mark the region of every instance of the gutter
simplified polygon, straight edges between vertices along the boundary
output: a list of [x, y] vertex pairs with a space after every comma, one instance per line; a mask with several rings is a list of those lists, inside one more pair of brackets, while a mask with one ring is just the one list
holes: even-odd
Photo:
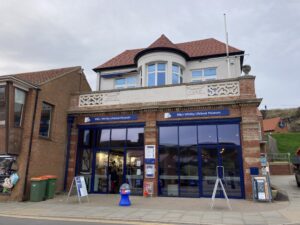
[[25, 201], [27, 188], [28, 172], [29, 172], [30, 162], [32, 147], [33, 140], [34, 128], [36, 115], [38, 99], [40, 89], [36, 89], [36, 91], [35, 102], [33, 115], [31, 129], [30, 140], [28, 153], [26, 167], [25, 175], [25, 179], [23, 189], [23, 193], [22, 200]]

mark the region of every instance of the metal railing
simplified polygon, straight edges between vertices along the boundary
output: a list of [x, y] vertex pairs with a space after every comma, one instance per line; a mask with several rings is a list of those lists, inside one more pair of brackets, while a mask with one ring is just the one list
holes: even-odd
[[268, 153], [267, 156], [268, 162], [286, 162], [290, 163], [291, 159], [290, 153]]

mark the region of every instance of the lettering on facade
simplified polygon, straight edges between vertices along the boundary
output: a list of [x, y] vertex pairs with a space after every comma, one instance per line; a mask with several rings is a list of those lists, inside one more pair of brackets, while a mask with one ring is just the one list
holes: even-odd
[[135, 114], [131, 115], [119, 116], [107, 116], [91, 117], [85, 117], [84, 121], [85, 123], [102, 122], [107, 122], [118, 121], [122, 121], [137, 120], [138, 118], [139, 117]]
[[203, 98], [207, 97], [207, 89], [206, 85], [200, 85], [202, 86], [198, 85], [200, 86], [190, 86], [186, 87], [186, 95], [188, 98], [191, 97]]
[[164, 118], [168, 119], [169, 118], [179, 118], [196, 117], [202, 117], [219, 116], [226, 116], [230, 114], [229, 110], [228, 109], [224, 109], [222, 110], [214, 110], [202, 111], [184, 112], [169, 112], [164, 114]]

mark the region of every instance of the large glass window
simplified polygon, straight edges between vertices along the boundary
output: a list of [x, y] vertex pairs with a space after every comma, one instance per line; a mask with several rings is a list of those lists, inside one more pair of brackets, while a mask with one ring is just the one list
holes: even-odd
[[125, 146], [126, 136], [126, 128], [123, 128], [119, 129], [112, 129], [111, 132], [111, 147], [123, 147]]
[[182, 83], [183, 80], [182, 75], [182, 67], [176, 64], [173, 64], [172, 67], [172, 84], [178, 84]]
[[0, 87], [0, 125], [5, 125], [6, 113], [6, 98], [5, 89], [6, 91], [5, 87]]
[[128, 128], [127, 131], [127, 146], [130, 147], [143, 146], [144, 144], [144, 128]]
[[17, 127], [21, 127], [22, 123], [24, 107], [25, 104], [26, 92], [16, 88], [15, 87], [14, 105], [14, 126]]
[[210, 80], [215, 80], [217, 77], [216, 71], [216, 67], [212, 67], [214, 68], [206, 68], [194, 70], [192, 70], [192, 82], [196, 82]]
[[99, 132], [99, 141], [98, 146], [101, 147], [109, 147], [110, 145], [110, 134], [111, 130], [109, 129], [101, 129]]
[[157, 63], [155, 64], [149, 64], [147, 67], [147, 78], [148, 76], [147, 82], [149, 83], [147, 83], [149, 87], [152, 86], [161, 86], [165, 85], [166, 73], [166, 64], [164, 63]]
[[198, 128], [198, 140], [199, 144], [212, 144], [217, 143], [217, 126], [215, 125], [199, 125]]
[[115, 79], [115, 88], [117, 89], [128, 88], [132, 88], [137, 86], [137, 77], [133, 76], [128, 77], [120, 78]]
[[43, 137], [50, 137], [51, 121], [52, 120], [53, 106], [49, 104], [45, 103], [42, 103], [42, 110], [41, 115], [40, 126], [39, 135]]
[[228, 124], [224, 125], [218, 125], [218, 133], [219, 143], [226, 144], [233, 144], [240, 145], [240, 144], [239, 125], [235, 124]]
[[176, 126], [173, 126], [169, 127], [160, 127], [159, 130], [159, 144], [161, 145], [170, 146], [174, 145], [178, 145], [178, 127]]

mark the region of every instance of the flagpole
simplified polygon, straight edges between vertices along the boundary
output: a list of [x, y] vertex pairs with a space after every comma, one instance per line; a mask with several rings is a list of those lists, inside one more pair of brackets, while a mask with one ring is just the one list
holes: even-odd
[[229, 79], [230, 76], [230, 69], [229, 54], [228, 39], [227, 24], [226, 19], [226, 15], [224, 12], [224, 23], [225, 29], [226, 45], [226, 49], [227, 65], [227, 73]]

